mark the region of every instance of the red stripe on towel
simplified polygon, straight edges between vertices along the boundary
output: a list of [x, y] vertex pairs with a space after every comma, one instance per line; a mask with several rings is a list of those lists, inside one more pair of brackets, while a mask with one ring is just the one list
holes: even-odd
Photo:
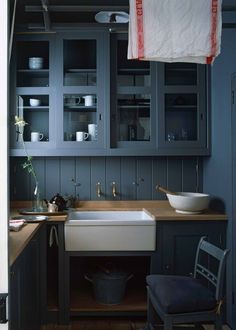
[[217, 23], [218, 9], [219, 11], [218, 4], [218, 0], [212, 0], [211, 7], [211, 56], [207, 57], [206, 62], [207, 64], [211, 64], [216, 54], [217, 42], [216, 29], [217, 31]]
[[136, 8], [137, 26], [137, 34], [138, 52], [138, 57], [139, 59], [144, 58], [144, 42], [143, 25], [143, 4], [142, 0], [136, 0]]

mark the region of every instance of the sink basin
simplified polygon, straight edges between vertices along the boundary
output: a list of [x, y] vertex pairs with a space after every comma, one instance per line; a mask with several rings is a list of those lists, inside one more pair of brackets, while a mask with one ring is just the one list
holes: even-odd
[[144, 211], [71, 211], [68, 215], [65, 224], [65, 250], [68, 251], [151, 251], [155, 250], [156, 224], [155, 220], [150, 215]]

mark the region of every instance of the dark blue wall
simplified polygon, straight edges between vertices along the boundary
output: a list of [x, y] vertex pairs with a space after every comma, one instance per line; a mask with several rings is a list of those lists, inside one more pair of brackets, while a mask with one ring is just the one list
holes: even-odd
[[235, 229], [235, 214], [233, 214], [233, 190], [232, 145], [232, 100], [231, 87], [232, 75], [236, 70], [236, 28], [234, 29], [224, 29], [222, 37], [222, 52], [213, 65], [212, 70], [212, 85], [211, 83], [212, 103], [211, 117], [212, 134], [211, 138], [212, 144], [212, 153], [211, 157], [204, 160], [203, 166], [204, 170], [203, 179], [203, 188], [204, 192], [209, 193], [221, 199], [226, 207], [226, 211], [229, 217], [227, 238], [228, 246], [231, 250], [231, 253], [227, 271], [227, 283], [228, 321], [232, 324], [234, 314], [232, 310], [232, 290], [235, 289], [235, 270], [233, 275], [232, 260], [235, 264]]

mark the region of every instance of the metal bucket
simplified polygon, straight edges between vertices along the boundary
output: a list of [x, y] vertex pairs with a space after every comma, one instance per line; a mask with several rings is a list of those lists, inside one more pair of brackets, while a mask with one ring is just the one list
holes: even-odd
[[126, 285], [127, 281], [133, 277], [133, 275], [123, 271], [108, 271], [104, 272], [99, 270], [91, 275], [85, 274], [85, 278], [93, 284], [93, 289], [95, 298], [98, 303], [109, 305], [115, 305], [121, 303], [125, 294]]

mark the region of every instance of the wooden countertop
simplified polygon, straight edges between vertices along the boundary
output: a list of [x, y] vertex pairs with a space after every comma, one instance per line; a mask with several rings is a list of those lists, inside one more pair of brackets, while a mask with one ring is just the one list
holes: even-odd
[[10, 231], [9, 236], [9, 262], [11, 267], [14, 262], [21, 253], [31, 239], [37, 231], [38, 229], [41, 225], [41, 223], [26, 223], [18, 232]]
[[[144, 201], [80, 201], [79, 205], [76, 209], [81, 211], [90, 210], [140, 210], [144, 209], [152, 216], [158, 221], [164, 221], [168, 220], [179, 221], [198, 221], [205, 220], [209, 221], [216, 220], [227, 220], [227, 215], [222, 213], [215, 212], [207, 209], [204, 213], [200, 214], [192, 215], [188, 215], [176, 213], [174, 209], [170, 207], [169, 202], [161, 200], [153, 201], [142, 200]], [[13, 202], [11, 205], [13, 209], [12, 210], [11, 215], [18, 215], [17, 210], [26, 207], [30, 206], [29, 202]], [[61, 221], [65, 221], [66, 217], [65, 215], [55, 215], [47, 217], [49, 222]]]

